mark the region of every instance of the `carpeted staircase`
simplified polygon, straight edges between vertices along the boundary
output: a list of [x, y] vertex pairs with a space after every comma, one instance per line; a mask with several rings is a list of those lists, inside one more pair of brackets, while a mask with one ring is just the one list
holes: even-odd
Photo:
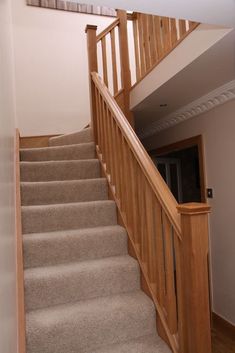
[[116, 207], [113, 201], [108, 200], [106, 180], [100, 176], [100, 165], [95, 156], [95, 147], [91, 137], [91, 132], [89, 128], [80, 132], [50, 139], [50, 148], [27, 149], [21, 150], [21, 175], [22, 221], [24, 245], [25, 289], [25, 301], [27, 336], [27, 353], [170, 353], [169, 349], [156, 334], [156, 323], [154, 303], [140, 290], [140, 276], [138, 263], [127, 253], [127, 236], [124, 228], [117, 224]]

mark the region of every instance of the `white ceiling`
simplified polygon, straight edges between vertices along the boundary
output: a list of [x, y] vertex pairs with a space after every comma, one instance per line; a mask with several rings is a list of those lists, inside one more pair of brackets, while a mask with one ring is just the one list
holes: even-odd
[[[217, 88], [234, 79], [235, 79], [235, 29], [217, 43], [194, 61], [169, 80], [134, 108], [136, 123], [136, 128], [140, 131], [153, 122], [166, 116]], [[166, 103], [168, 107], [160, 107], [160, 104], [164, 104]]]
[[231, 27], [235, 27], [235, 0], [144, 0], [84, 0], [82, 2], [87, 4], [100, 5], [116, 8], [136, 11], [140, 12], [156, 14], [161, 16], [165, 16], [186, 19], [209, 24], [217, 24]]

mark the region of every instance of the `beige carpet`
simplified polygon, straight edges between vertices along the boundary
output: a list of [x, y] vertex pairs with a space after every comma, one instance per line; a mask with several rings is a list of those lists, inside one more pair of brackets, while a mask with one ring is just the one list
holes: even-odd
[[127, 253], [127, 235], [125, 229], [117, 224], [116, 206], [114, 202], [108, 199], [106, 179], [100, 177], [100, 164], [95, 158], [95, 147], [91, 137], [91, 132], [89, 128], [80, 132], [50, 139], [50, 148], [26, 149], [20, 151], [21, 161], [22, 221], [24, 244], [25, 290], [25, 302], [27, 337], [27, 353], [170, 353], [169, 349], [156, 334], [156, 316], [153, 302], [140, 290], [140, 273], [138, 263]]

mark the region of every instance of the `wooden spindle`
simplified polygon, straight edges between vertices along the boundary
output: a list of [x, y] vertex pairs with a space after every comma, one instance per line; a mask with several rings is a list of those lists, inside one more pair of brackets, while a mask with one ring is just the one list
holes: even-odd
[[164, 306], [165, 290], [165, 282], [164, 261], [164, 254], [163, 239], [162, 212], [161, 207], [160, 205], [156, 198], [154, 198], [153, 206], [154, 220], [155, 237], [156, 241], [156, 283], [157, 281], [156, 287], [157, 291], [156, 293], [159, 303], [162, 307]]
[[169, 18], [165, 17], [163, 17], [162, 20], [162, 32], [163, 42], [164, 52], [166, 53], [170, 48], [170, 25]]
[[156, 40], [157, 40], [156, 44], [158, 55], [159, 60], [163, 55], [162, 37], [161, 24], [161, 17], [157, 16], [154, 16], [154, 24], [156, 36]]
[[133, 20], [133, 27], [134, 43], [135, 55], [136, 73], [136, 77], [137, 81], [140, 80], [141, 76], [141, 74], [140, 69], [141, 71], [140, 64], [140, 56], [139, 39], [138, 26], [138, 22], [137, 18]]
[[128, 39], [127, 24], [127, 15], [126, 11], [122, 10], [117, 10], [117, 16], [119, 19], [119, 41], [120, 55], [121, 73], [121, 77], [122, 87], [124, 94], [124, 113], [127, 119], [132, 126], [134, 125], [134, 121], [133, 116], [130, 110], [130, 99], [131, 79], [131, 75], [129, 57]]
[[113, 185], [115, 186], [115, 194], [118, 200], [119, 198], [119, 193], [117, 192], [118, 174], [117, 169], [119, 168], [118, 163], [116, 150], [115, 139], [115, 125], [113, 116], [110, 113], [110, 136], [112, 149], [111, 150], [112, 155], [113, 173], [111, 176], [111, 180], [113, 181]]
[[140, 62], [141, 76], [143, 77], [145, 75], [146, 71], [146, 67], [144, 51], [144, 44], [143, 31], [142, 18], [142, 14], [137, 13], [137, 19], [138, 29], [139, 37], [140, 55]]
[[150, 47], [150, 63], [152, 68], [157, 61], [157, 54], [156, 43], [156, 39], [154, 27], [154, 17], [153, 15], [149, 15], [148, 23], [149, 29]]
[[150, 66], [150, 51], [149, 34], [148, 19], [148, 15], [142, 14], [142, 21], [143, 29], [143, 33], [144, 43], [143, 41], [144, 48], [144, 52], [146, 67], [146, 71], [149, 70]]
[[103, 37], [101, 40], [102, 51], [102, 55], [103, 71], [103, 77], [105, 85], [108, 87], [108, 76], [107, 63], [107, 59], [106, 42], [106, 37]]
[[115, 29], [116, 28], [112, 29], [110, 33], [111, 45], [112, 63], [113, 81], [113, 88], [114, 96], [118, 91], [118, 86], [117, 69], [116, 51], [116, 50]]
[[184, 20], [179, 20], [179, 28], [180, 38], [183, 37], [186, 32], [186, 21]]
[[164, 212], [162, 217], [163, 223], [164, 241], [165, 245], [165, 274], [166, 290], [165, 303], [165, 307], [167, 314], [167, 320], [169, 328], [172, 334], [177, 334], [177, 315], [176, 300], [175, 277], [174, 255], [173, 240], [173, 231], [172, 226], [168, 218]]
[[177, 41], [177, 32], [176, 21], [175, 19], [171, 19], [170, 22], [170, 28], [171, 26], [170, 35], [170, 41], [172, 46], [174, 46]]
[[155, 285], [156, 283], [156, 248], [154, 223], [153, 204], [153, 194], [151, 189], [148, 183], [146, 183], [145, 201], [146, 215], [146, 233], [148, 241], [148, 267], [147, 265], [148, 273], [151, 284]]
[[97, 89], [95, 87], [95, 100], [96, 122], [96, 127], [97, 139], [96, 144], [99, 148], [101, 139], [100, 134], [100, 108], [99, 93]]

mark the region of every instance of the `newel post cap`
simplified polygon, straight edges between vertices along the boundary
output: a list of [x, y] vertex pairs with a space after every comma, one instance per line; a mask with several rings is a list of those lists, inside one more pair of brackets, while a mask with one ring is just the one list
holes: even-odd
[[211, 207], [206, 203], [198, 203], [194, 202], [196, 203], [188, 203], [180, 204], [177, 208], [177, 209], [180, 214], [187, 215], [207, 214], [210, 213], [211, 209]]
[[89, 29], [90, 30], [95, 30], [96, 31], [97, 30], [97, 26], [96, 25], [92, 25], [88, 24], [85, 29], [85, 33], [87, 33]]

